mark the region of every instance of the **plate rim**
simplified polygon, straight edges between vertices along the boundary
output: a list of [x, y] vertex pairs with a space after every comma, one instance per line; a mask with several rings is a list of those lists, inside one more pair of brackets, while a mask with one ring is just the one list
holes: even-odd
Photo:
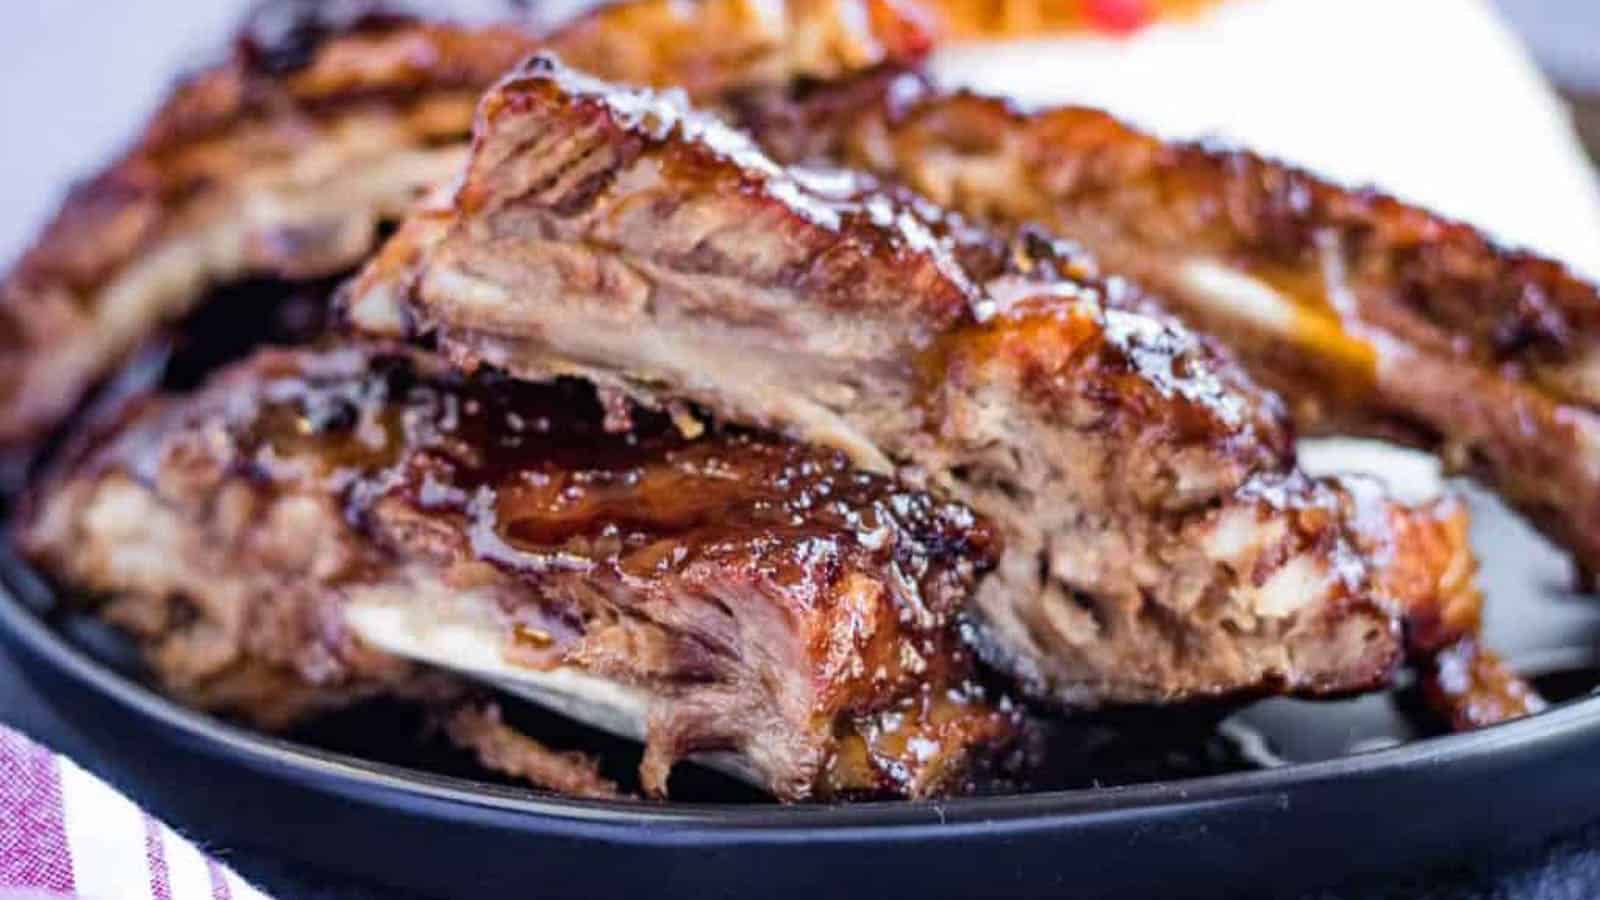
[[186, 706], [122, 674], [62, 636], [23, 598], [19, 580], [34, 581], [33, 591], [55, 594], [7, 545], [0, 549], [0, 629], [34, 659], [42, 659], [79, 684], [210, 754], [270, 776], [311, 784], [315, 789], [371, 801], [373, 789], [390, 798], [385, 805], [417, 800], [465, 815], [492, 814], [563, 820], [576, 829], [651, 826], [664, 835], [693, 831], [760, 840], [852, 838], [870, 830], [874, 838], [916, 837], [932, 826], [948, 837], [951, 830], [1006, 830], [1100, 818], [1174, 814], [1199, 807], [1286, 801], [1295, 789], [1357, 776], [1378, 777], [1420, 767], [1457, 765], [1593, 732], [1600, 738], [1600, 693], [1560, 702], [1535, 715], [1473, 731], [1430, 737], [1386, 748], [1277, 767], [1134, 784], [922, 801], [887, 801], [820, 805], [668, 803], [571, 798], [380, 762], [301, 743], [239, 725]]

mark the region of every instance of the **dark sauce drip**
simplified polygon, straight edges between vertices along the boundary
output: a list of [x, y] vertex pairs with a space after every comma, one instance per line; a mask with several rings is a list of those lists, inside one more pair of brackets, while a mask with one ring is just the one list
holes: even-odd
[[241, 430], [244, 447], [265, 461], [315, 459], [318, 468], [346, 488], [351, 517], [358, 522], [379, 497], [400, 496], [422, 511], [465, 515], [471, 522], [475, 552], [505, 568], [533, 575], [603, 563], [640, 577], [673, 569], [688, 558], [769, 545], [793, 555], [763, 555], [778, 580], [800, 582], [812, 568], [807, 557], [889, 552], [913, 579], [929, 574], [930, 560], [961, 554], [986, 559], [992, 539], [969, 512], [850, 468], [844, 455], [737, 430], [719, 430], [690, 441], [664, 415], [635, 409], [632, 430], [618, 435], [604, 430], [605, 413], [592, 387], [575, 379], [535, 385], [490, 374], [422, 373], [404, 356], [375, 357], [366, 371], [303, 372], [269, 382]]

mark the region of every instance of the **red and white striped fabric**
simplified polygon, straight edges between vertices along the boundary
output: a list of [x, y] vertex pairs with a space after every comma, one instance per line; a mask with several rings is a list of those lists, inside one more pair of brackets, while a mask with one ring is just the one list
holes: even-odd
[[78, 765], [37, 745], [13, 731], [0, 726], [0, 900], [42, 900], [60, 898], [98, 900], [267, 900], [266, 896]]

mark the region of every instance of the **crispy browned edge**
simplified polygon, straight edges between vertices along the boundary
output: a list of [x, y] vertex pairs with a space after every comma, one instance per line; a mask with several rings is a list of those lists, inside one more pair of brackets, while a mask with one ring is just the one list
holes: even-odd
[[[419, 146], [466, 140], [475, 95], [532, 49], [541, 45], [616, 78], [682, 86], [694, 94], [719, 91], [735, 83], [836, 76], [885, 60], [912, 61], [927, 53], [932, 40], [920, 11], [906, 0], [802, 0], [788, 5], [777, 43], [759, 0], [636, 0], [600, 9], [544, 39], [513, 23], [470, 26], [376, 15], [329, 35], [285, 72], [271, 65], [264, 50], [242, 37], [230, 59], [180, 82], [130, 149], [100, 173], [72, 188], [55, 216], [0, 284], [0, 448], [20, 447], [43, 436], [68, 413], [94, 381], [119, 360], [85, 361], [78, 383], [57, 385], [54, 393], [23, 384], [29, 360], [47, 354], [94, 321], [85, 314], [97, 290], [167, 234], [182, 210], [228, 177], [228, 135], [254, 122], [298, 130], [360, 109], [389, 108], [407, 113]], [[332, 274], [359, 260], [284, 253], [265, 253], [264, 273], [294, 278]]]
[[1015, 191], [1006, 206], [985, 209], [994, 218], [1045, 220], [1060, 197], [1145, 185], [1163, 205], [1150, 210], [1171, 214], [1171, 232], [1202, 240], [1234, 261], [1301, 268], [1319, 258], [1318, 232], [1335, 228], [1355, 255], [1357, 271], [1389, 275], [1396, 298], [1437, 312], [1471, 342], [1472, 352], [1493, 363], [1534, 365], [1567, 360], [1585, 341], [1600, 345], [1600, 292], [1566, 265], [1528, 251], [1505, 247], [1470, 225], [1414, 206], [1371, 187], [1343, 187], [1297, 167], [1249, 151], [1209, 142], [1163, 140], [1098, 109], [1075, 105], [1028, 111], [1003, 98], [936, 88], [917, 71], [891, 64], [851, 78], [803, 90], [797, 102], [746, 104], [742, 121], [784, 162], [820, 154], [906, 180], [917, 164], [913, 140], [920, 131], [938, 131], [941, 119], [965, 120], [962, 134], [981, 135], [984, 145], [965, 148], [976, 152], [1004, 143], [1017, 144], [1031, 166], [1025, 173], [1050, 192]]

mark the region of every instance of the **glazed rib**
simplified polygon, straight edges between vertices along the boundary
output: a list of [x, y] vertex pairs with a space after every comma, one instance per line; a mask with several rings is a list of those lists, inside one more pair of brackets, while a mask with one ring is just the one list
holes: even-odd
[[1341, 485], [1308, 479], [1294, 469], [1289, 433], [1272, 396], [1254, 389], [1213, 348], [1165, 319], [1124, 310], [1126, 284], [1082, 277], [1070, 255], [1033, 234], [1004, 245], [913, 198], [877, 190], [844, 172], [785, 171], [738, 134], [660, 94], [614, 88], [538, 57], [489, 92], [480, 110], [473, 159], [452, 205], [415, 215], [345, 297], [353, 322], [374, 331], [426, 330], [461, 364], [491, 363], [521, 377], [581, 374], [616, 394], [665, 405], [688, 398], [726, 420], [785, 430], [792, 437], [845, 449], [862, 465], [943, 491], [993, 519], [1005, 537], [1005, 554], [974, 600], [984, 653], [1039, 695], [1073, 705], [1160, 702], [1279, 690], [1316, 696], [1383, 685], [1401, 654], [1394, 605], [1354, 542], [1355, 514]]
[[1600, 562], [1600, 300], [1594, 287], [1553, 261], [1502, 249], [1472, 230], [1371, 191], [1350, 191], [1246, 152], [1158, 141], [1096, 110], [1071, 107], [1024, 114], [999, 99], [934, 91], [918, 76], [890, 72], [743, 106], [743, 120], [781, 160], [822, 161], [864, 168], [994, 227], [1041, 226], [1081, 244], [1105, 269], [1136, 279], [1188, 323], [1223, 338], [1260, 381], [1289, 399], [1302, 430], [1393, 437], [1435, 450], [1452, 470], [1480, 476], [1591, 570]]
[[256, 275], [298, 278], [332, 275], [356, 266], [373, 247], [381, 224], [398, 219], [419, 194], [459, 169], [475, 103], [482, 90], [535, 46], [548, 46], [608, 76], [682, 86], [697, 96], [800, 76], [831, 77], [887, 59], [911, 60], [926, 50], [926, 37], [887, 0], [793, 0], [775, 5], [754, 0], [644, 0], [610, 6], [543, 40], [512, 25], [469, 27], [372, 16], [331, 35], [301, 28], [285, 46], [265, 46], [245, 39], [232, 59], [183, 83], [163, 106], [133, 148], [105, 171], [74, 189], [47, 230], [0, 284], [0, 447], [23, 445], [48, 431], [150, 332], [191, 309], [210, 286]]
[[[927, 796], [963, 790], [972, 771], [1007, 747], [1017, 723], [970, 682], [970, 661], [957, 632], [957, 614], [977, 577], [994, 565], [995, 535], [966, 509], [849, 468], [843, 455], [742, 432], [716, 431], [688, 440], [664, 417], [640, 413], [627, 433], [607, 433], [592, 389], [579, 383], [531, 386], [486, 374], [470, 379], [421, 354], [350, 348], [326, 351], [269, 351], [227, 370], [195, 397], [155, 402], [46, 492], [22, 532], [29, 554], [70, 585], [115, 596], [108, 617], [145, 638], [154, 667], [172, 690], [194, 703], [239, 710], [270, 726], [289, 721], [307, 699], [321, 706], [392, 686], [409, 667], [363, 641], [376, 620], [427, 635], [464, 625], [493, 629], [498, 659], [450, 660], [470, 672], [494, 664], [520, 670], [603, 714], [634, 716], [647, 746], [640, 779], [652, 793], [663, 794], [674, 761], [698, 752], [729, 752], [778, 797]], [[277, 673], [277, 680], [245, 696], [220, 686], [245, 665]], [[496, 739], [482, 753], [515, 749]]]

